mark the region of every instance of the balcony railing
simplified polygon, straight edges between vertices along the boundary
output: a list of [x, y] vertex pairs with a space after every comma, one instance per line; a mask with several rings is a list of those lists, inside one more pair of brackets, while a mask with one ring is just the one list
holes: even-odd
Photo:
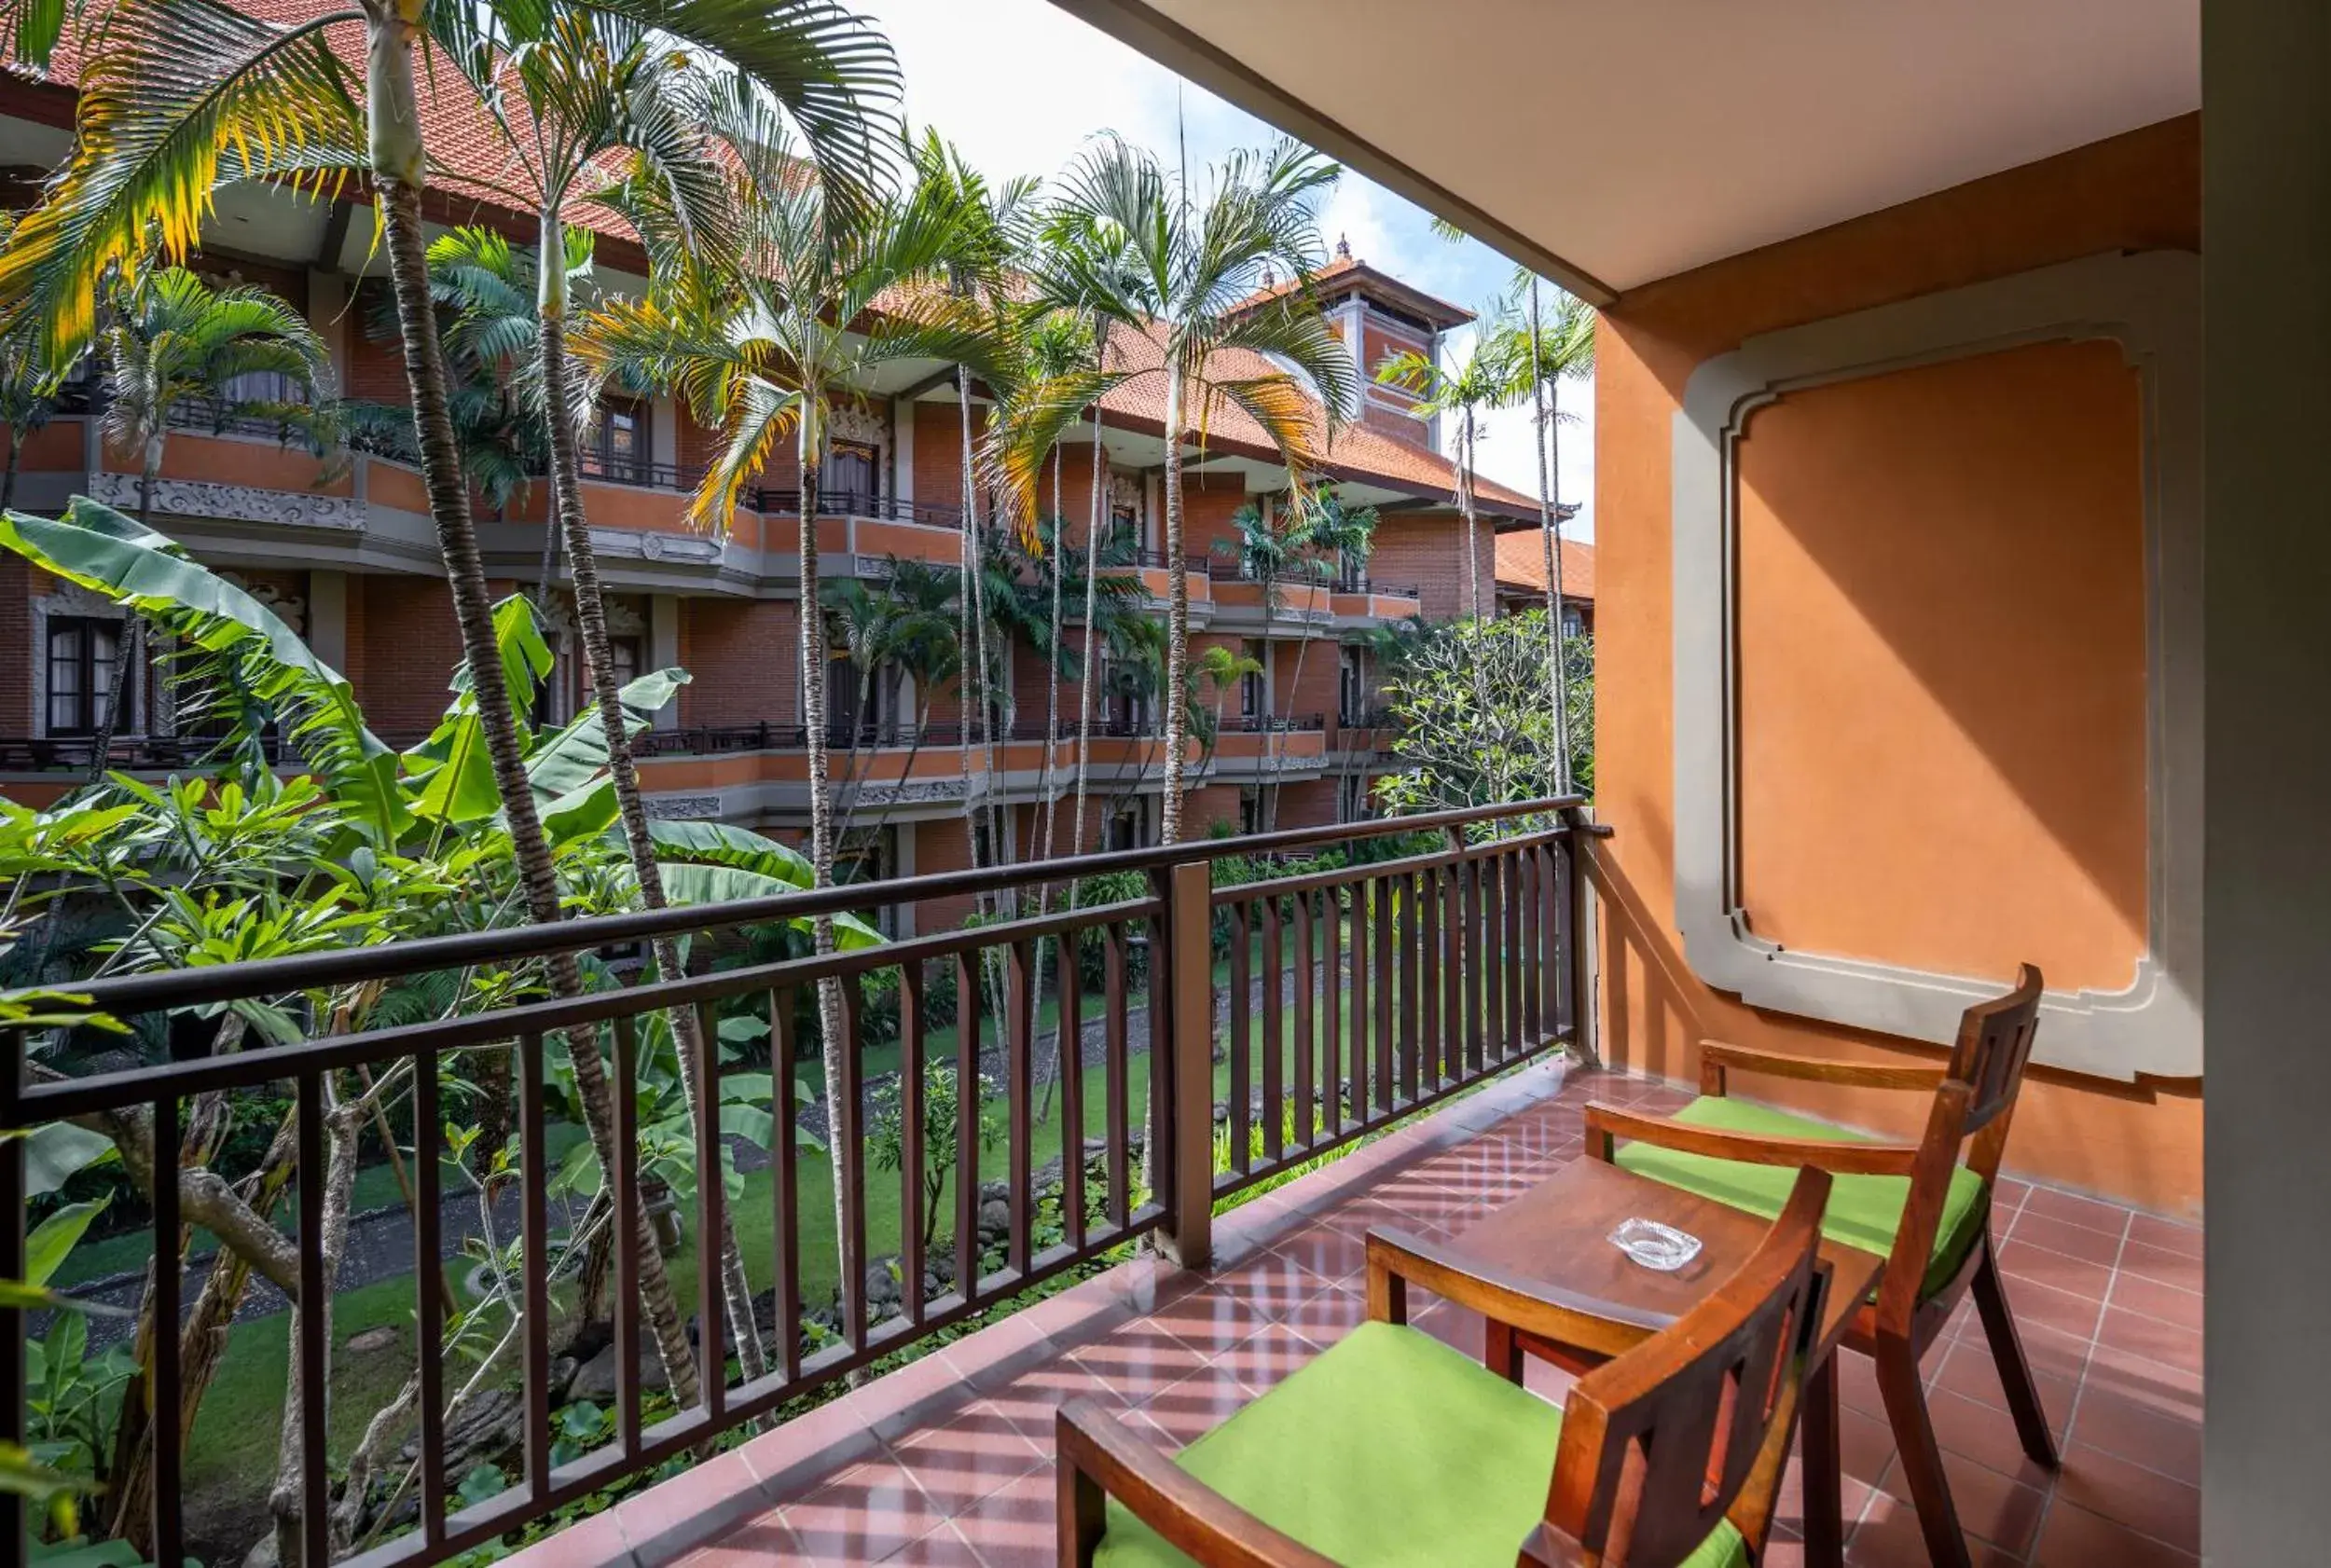
[[[887, 496], [874, 496], [847, 491], [821, 489], [818, 507], [821, 516], [855, 516], [950, 529], [961, 528], [961, 508], [948, 503], [907, 502]], [[748, 493], [753, 508], [766, 515], [799, 516], [802, 493], [796, 488], [762, 488]]]
[[[1382, 1127], [1570, 1038], [1579, 997], [1579, 822], [1571, 800], [1363, 822], [807, 892], [103, 980], [85, 986], [93, 1006], [123, 1020], [237, 1004], [282, 1018], [344, 1018], [331, 1000], [427, 976], [525, 970], [551, 956], [684, 936], [700, 955], [752, 927], [1136, 873], [1139, 896], [1066, 913], [1042, 913], [821, 956], [782, 957], [650, 982], [599, 971], [594, 991], [379, 1028], [76, 1078], [27, 1074], [23, 1033], [0, 1034], [0, 1131], [64, 1121], [143, 1128], [146, 1150], [168, 1150], [228, 1091], [287, 1090], [299, 1202], [278, 1254], [293, 1302], [312, 1301], [339, 1282], [325, 1261], [327, 1150], [353, 1135], [336, 1117], [344, 1080], [404, 1084], [394, 1132], [412, 1135], [411, 1317], [418, 1370], [417, 1517], [351, 1557], [369, 1568], [436, 1563], [657, 1465], [1150, 1231], [1164, 1231], [1184, 1261], [1205, 1260], [1216, 1201]], [[716, 1245], [730, 1200], [723, 1179], [723, 1074], [752, 1071], [770, 1122], [774, 1346], [766, 1374], [732, 1377], [712, 1355], [698, 1400], [649, 1425], [635, 1353], [654, 1341], [642, 1297], [641, 1066], [669, 1016], [695, 1014], [701, 1088], [684, 1120], [696, 1170], [697, 1345], [723, 1347], [732, 1333]], [[481, 1501], [457, 1494], [446, 1402], [478, 1364], [448, 1358], [443, 1114], [475, 1096], [480, 1052], [515, 1061], [517, 1135], [507, 1149], [516, 1218], [500, 1258], [523, 1294], [507, 1329], [515, 1360], [516, 1483]], [[545, 1138], [552, 1081], [586, 1057], [602, 1064], [611, 1098], [614, 1394], [606, 1428], [578, 1453], [553, 1417], [553, 1188], [562, 1172]], [[301, 1561], [328, 1562], [334, 1477], [324, 1433], [333, 1341], [326, 1314], [297, 1311], [292, 1329]], [[183, 1561], [186, 1514], [181, 1336], [152, 1339], [154, 1486], [149, 1560]], [[836, 986], [843, 1036], [824, 1153], [800, 1143], [794, 1071], [818, 1026], [813, 997]], [[1377, 862], [1217, 888], [1214, 864], [1392, 835], [1442, 846]], [[215, 1195], [216, 1176], [141, 1159], [130, 1171], [152, 1201], [147, 1232], [159, 1258], [178, 1259], [182, 1223]], [[1058, 1126], [1084, 1132], [1054, 1177], [1037, 1160], [1040, 1047], [1047, 1011], [1090, 1068], [1058, 1075]], [[0, 1141], [0, 1278], [25, 1264], [27, 1143]], [[868, 1145], [869, 1050], [896, 1051], [897, 1153], [876, 1166]], [[2, 1431], [25, 1433], [27, 1314], [0, 1310]], [[830, 1327], [810, 1333], [803, 1294], [810, 1259], [839, 1253]], [[180, 1324], [189, 1279], [169, 1265], [150, 1272], [150, 1322]], [[773, 1070], [729, 1062], [740, 1018], [756, 1018]], [[950, 1064], [963, 1090], [949, 1116], [924, 1096], [928, 1069]], [[896, 1198], [897, 1274], [868, 1268]], [[21, 1499], [0, 1500], [0, 1540], [26, 1541]], [[930, 1162], [945, 1154], [952, 1189], [931, 1214]], [[943, 988], [954, 994], [953, 1039], [934, 1027]], [[836, 1162], [838, 1222], [821, 1188], [827, 1159]], [[1218, 1025], [1227, 1023], [1226, 1061], [1212, 1061]], [[876, 1024], [876, 986], [899, 1004]], [[869, 1231], [877, 1177], [885, 1224]], [[1047, 943], [1078, 956], [1047, 967]]]
[[[859, 748], [945, 750], [963, 743], [967, 736], [973, 744], [1054, 741], [1064, 744], [1073, 742], [1078, 731], [1072, 719], [1049, 729], [1042, 719], [1024, 719], [991, 726], [942, 721], [917, 725], [900, 722], [828, 725], [827, 745], [834, 750]], [[806, 725], [763, 722], [728, 726], [700, 726], [643, 732], [634, 739], [635, 753], [642, 757], [716, 754], [766, 750], [794, 750], [807, 748], [808, 734]], [[1097, 718], [1090, 733], [1096, 738], [1139, 738], [1163, 735], [1162, 722], [1155, 719], [1130, 720]], [[0, 758], [7, 757], [7, 741], [0, 741]]]
[[[1131, 564], [1144, 569], [1166, 570], [1170, 567], [1172, 557], [1164, 551], [1144, 548], [1136, 551]], [[1184, 557], [1185, 569], [1188, 574], [1211, 578], [1214, 574], [1215, 562], [1207, 555], [1192, 553]]]
[[[219, 743], [214, 736], [116, 736], [108, 750], [107, 767], [124, 771], [161, 771], [200, 765], [211, 756]], [[0, 736], [0, 773], [88, 773], [96, 741], [89, 736]], [[267, 736], [260, 743], [269, 763], [280, 763], [292, 755], [276, 736]]]
[[1300, 715], [1226, 715], [1220, 725], [1223, 733], [1254, 734], [1318, 732], [1324, 729], [1324, 715], [1317, 713]]

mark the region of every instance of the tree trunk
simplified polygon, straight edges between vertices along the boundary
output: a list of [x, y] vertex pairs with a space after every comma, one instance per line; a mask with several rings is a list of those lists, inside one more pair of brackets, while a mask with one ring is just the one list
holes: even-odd
[[1176, 347], [1169, 344], [1165, 429], [1166, 448], [1164, 465], [1165, 547], [1169, 585], [1167, 665], [1165, 683], [1165, 770], [1161, 819], [1160, 843], [1170, 845], [1180, 842], [1186, 763], [1187, 720], [1185, 702], [1189, 652], [1189, 591], [1183, 544], [1182, 476], [1179, 446], [1183, 408], [1183, 381]]
[[[805, 390], [799, 433], [801, 500], [798, 541], [800, 614], [799, 644], [802, 667], [810, 809], [813, 888], [833, 887], [834, 845], [832, 803], [828, 795], [827, 707], [825, 644], [820, 599], [820, 571], [816, 522], [822, 430], [811, 408], [815, 394]], [[829, 1159], [832, 1172], [835, 1244], [844, 1300], [865, 1289], [865, 1259], [855, 1253], [845, 1207], [849, 1163], [858, 1154], [840, 1138], [845, 1052], [856, 1051], [856, 1040], [846, 1038], [840, 983], [830, 978], [819, 981], [818, 994]], [[834, 952], [834, 922], [830, 915], [813, 916], [813, 950], [821, 957]], [[773, 1071], [791, 1072], [791, 1063], [775, 1063]]]
[[[491, 607], [451, 420], [437, 325], [426, 269], [421, 197], [418, 118], [414, 104], [409, 25], [376, 29], [366, 86], [374, 109], [376, 181], [425, 481], [466, 661], [476, 676], [472, 685], [531, 921], [553, 925], [563, 916], [555, 869], [525, 769], [493, 630]], [[637, 1226], [642, 1305], [678, 1404], [691, 1405], [699, 1397], [697, 1366], [643, 1204]], [[615, 1169], [613, 1101], [595, 1031], [576, 1030], [568, 1037], [572, 1067], [592, 1144], [605, 1170]], [[566, 998], [583, 994], [581, 972], [572, 953], [546, 956], [545, 967], [554, 995]], [[410, 163], [386, 161], [381, 130], [384, 99], [410, 137]]]
[[[1061, 450], [1055, 446], [1054, 472], [1052, 561], [1046, 703], [1045, 744], [1040, 777], [1040, 795], [1046, 803], [1041, 860], [1052, 859], [1058, 805], [1052, 787], [1055, 772], [1055, 749], [1059, 721], [1060, 667], [1064, 645], [1063, 609], [1063, 579], [1066, 557], [1067, 528], [1061, 506]], [[1049, 902], [1049, 887], [1042, 891]]]
[[350, 1107], [331, 1103], [332, 1075], [324, 1075], [319, 1104], [325, 1124], [326, 1170], [323, 1180], [324, 1212], [321, 1218], [323, 1273], [292, 1307], [286, 1335], [287, 1375], [279, 1438], [277, 1473], [269, 1499], [275, 1520], [278, 1561], [283, 1568], [327, 1568], [304, 1562], [302, 1521], [306, 1502], [302, 1456], [307, 1401], [302, 1387], [301, 1322], [310, 1312], [323, 1314], [325, 1353], [324, 1386], [314, 1401], [320, 1411], [329, 1405], [332, 1303], [348, 1233], [350, 1200], [355, 1173], [359, 1128]]
[[[989, 629], [985, 590], [985, 564], [972, 429], [969, 366], [958, 365], [958, 382], [960, 426], [961, 485], [970, 628], [963, 653], [973, 663], [972, 693], [982, 727], [985, 771], [980, 780], [981, 806], [988, 825], [988, 858], [999, 866], [1011, 861], [1003, 806], [995, 800], [999, 756], [990, 711]], [[970, 860], [974, 869], [981, 865], [975, 832]], [[984, 893], [979, 899], [983, 908], [998, 908], [998, 901]]]
[[0, 513], [13, 508], [21, 465], [21, 434], [14, 424], [7, 426], [5, 469], [0, 469]]
[[1473, 474], [1474, 447], [1474, 415], [1469, 406], [1461, 414], [1457, 494], [1465, 538], [1465, 577], [1468, 612], [1473, 619], [1482, 619], [1481, 590]]
[[1559, 503], [1558, 398], [1540, 370], [1539, 282], [1534, 276], [1530, 282], [1529, 344], [1538, 443], [1541, 535], [1548, 608], [1548, 670], [1556, 730], [1556, 794], [1566, 794], [1570, 789], [1571, 768], [1567, 720]]
[[[549, 418], [549, 449], [558, 530], [564, 533], [585, 661], [609, 753], [611, 777], [641, 901], [651, 911], [668, 907], [618, 690], [592, 539], [581, 492], [573, 428], [568, 420], [570, 365], [564, 341], [564, 299], [545, 297], [539, 327], [541, 366]], [[728, 1205], [722, 1205], [718, 1238], [699, 1238], [699, 1244], [720, 1246], [727, 1323], [746, 1379], [759, 1378], [767, 1369], [752, 1310], [752, 1296]], [[695, 1007], [678, 1007], [669, 1011], [683, 1105], [693, 1123], [700, 1117], [718, 1118], [718, 1083], [704, 1084], [700, 1068], [705, 1045]], [[676, 941], [663, 937], [651, 943], [657, 977], [677, 981], [685, 973]], [[546, 257], [563, 254], [563, 241], [554, 218], [544, 223], [539, 254]], [[545, 296], [564, 293], [564, 271], [544, 266]], [[720, 1180], [719, 1172], [701, 1172], [699, 1180]], [[716, 1366], [706, 1344], [706, 1369]]]
[[[117, 648], [107, 702], [92, 741], [87, 783], [92, 786], [102, 783], [107, 770], [110, 748], [125, 719], [131, 714], [137, 673], [144, 657], [145, 626], [143, 615], [132, 609], [125, 614], [123, 633]], [[140, 480], [138, 519], [141, 528], [150, 530], [153, 490], [160, 460], [159, 438], [150, 441]]]
[[562, 531], [557, 520], [545, 517], [545, 538], [533, 599], [538, 610], [547, 612], [556, 579], [559, 544]]
[[[1102, 550], [1102, 526], [1105, 509], [1105, 451], [1098, 404], [1094, 405], [1093, 470], [1085, 570], [1083, 667], [1080, 688], [1072, 831], [1072, 855], [1082, 856], [1084, 846], [1091, 734], [1098, 680], [1097, 580]], [[1071, 882], [1070, 908], [1076, 907], [1076, 887]], [[1098, 362], [1105, 364], [1105, 344]]]

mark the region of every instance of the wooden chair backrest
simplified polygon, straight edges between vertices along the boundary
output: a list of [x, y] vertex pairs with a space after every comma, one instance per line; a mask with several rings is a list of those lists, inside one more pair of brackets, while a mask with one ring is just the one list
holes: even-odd
[[1999, 997], [1971, 1006], [1964, 1012], [1950, 1063], [1949, 1076], [1968, 1087], [1968, 1096], [1960, 1135], [1972, 1135], [2012, 1110], [2035, 1035], [2044, 982], [2037, 967], [2022, 964], [2014, 989]]
[[1668, 1328], [1579, 1379], [1566, 1398], [1547, 1518], [1580, 1544], [1590, 1562], [1612, 1568], [1675, 1568], [1716, 1530], [1746, 1481], [1776, 1423], [1793, 1421], [1806, 1347], [1819, 1323], [1827, 1272], [1816, 1266], [1820, 1219], [1832, 1180], [1822, 1171], [1801, 1170], [1785, 1211], [1756, 1252], [1729, 1280]]

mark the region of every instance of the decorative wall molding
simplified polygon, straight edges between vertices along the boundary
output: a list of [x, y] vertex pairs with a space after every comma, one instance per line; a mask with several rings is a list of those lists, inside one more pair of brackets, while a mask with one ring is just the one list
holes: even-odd
[[591, 529], [594, 549], [600, 557], [699, 566], [719, 566], [726, 549], [722, 541], [703, 536], [667, 533], [654, 530], [620, 530]]
[[[347, 497], [163, 477], [155, 483], [153, 498], [156, 512], [184, 517], [214, 518], [361, 532], [366, 527], [366, 502]], [[91, 497], [119, 510], [134, 512], [139, 503], [139, 479], [137, 475], [108, 472], [90, 475]]]
[[926, 781], [892, 783], [868, 783], [862, 788], [856, 804], [861, 807], [871, 805], [904, 805], [959, 802], [965, 798], [965, 783], [960, 777]]
[[2109, 1079], [2201, 1074], [2201, 662], [2200, 261], [2188, 253], [2096, 256], [1752, 338], [1694, 370], [1673, 424], [1673, 570], [1676, 907], [1688, 963], [1702, 981], [1755, 1007], [1937, 1043], [1948, 1043], [1967, 1003], [1998, 993], [2003, 977], [1972, 978], [1784, 948], [1753, 933], [1743, 900], [1737, 842], [1736, 447], [1753, 412], [1790, 392], [2040, 343], [2111, 340], [2141, 376], [2145, 429], [2145, 519], [2147, 590], [2148, 948], [2120, 990], [2049, 992], [2034, 1059]]
[[717, 794], [666, 794], [648, 796], [642, 803], [646, 815], [651, 818], [662, 820], [717, 820], [722, 813], [722, 797]]

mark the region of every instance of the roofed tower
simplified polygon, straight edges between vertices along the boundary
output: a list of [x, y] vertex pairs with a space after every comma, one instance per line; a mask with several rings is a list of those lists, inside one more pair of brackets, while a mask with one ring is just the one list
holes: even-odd
[[[1403, 440], [1440, 450], [1439, 420], [1415, 413], [1416, 397], [1401, 388], [1375, 383], [1376, 369], [1387, 360], [1411, 351], [1437, 360], [1443, 335], [1476, 319], [1473, 312], [1421, 291], [1354, 256], [1347, 238], [1339, 238], [1331, 260], [1311, 276], [1309, 293], [1351, 353], [1360, 374], [1345, 417]], [[1263, 286], [1248, 303], [1253, 305], [1285, 296], [1292, 289], [1292, 280], [1274, 280], [1266, 274]]]

